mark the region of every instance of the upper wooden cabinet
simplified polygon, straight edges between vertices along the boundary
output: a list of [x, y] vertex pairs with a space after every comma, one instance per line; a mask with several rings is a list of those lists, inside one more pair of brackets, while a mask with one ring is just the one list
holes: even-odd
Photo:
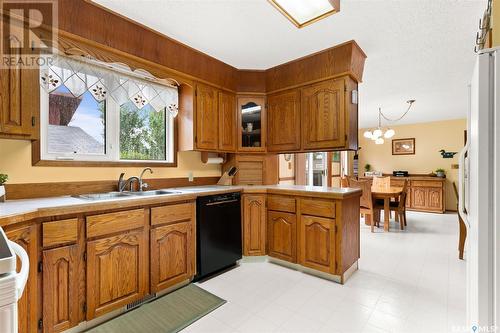
[[292, 90], [270, 95], [268, 98], [267, 112], [268, 124], [267, 134], [268, 139], [268, 143], [267, 147], [269, 152], [292, 151], [300, 150], [301, 121], [300, 108], [300, 94], [299, 90]]
[[238, 121], [237, 131], [238, 139], [238, 151], [243, 152], [266, 152], [266, 128], [267, 130], [266, 118], [265, 97], [261, 96], [239, 96], [237, 105]]
[[219, 134], [219, 138], [218, 147], [220, 151], [228, 151], [232, 152], [236, 151], [237, 140], [236, 127], [236, 113], [235, 106], [236, 108], [235, 95], [221, 91], [218, 94], [218, 105], [219, 129], [218, 127]]
[[194, 90], [191, 86], [181, 85], [179, 90], [178, 143], [178, 147], [180, 151], [196, 150], [201, 151], [211, 151], [236, 152], [237, 146], [236, 119], [236, 101], [235, 94], [230, 93], [205, 84], [197, 83]]
[[18, 68], [0, 69], [0, 138], [23, 139], [37, 139], [39, 135], [40, 88], [38, 76], [40, 71], [32, 69], [22, 69]]
[[346, 125], [345, 121], [346, 115], [344, 103], [345, 99], [344, 97], [346, 89], [343, 78], [336, 80], [330, 80], [309, 86], [305, 88], [301, 89], [301, 108], [302, 130], [302, 148], [305, 150], [311, 150], [339, 148], [344, 148], [347, 139], [346, 134]]
[[202, 84], [198, 84], [196, 88], [196, 101], [195, 105], [196, 113], [196, 120], [195, 124], [196, 130], [195, 139], [196, 147], [200, 149], [212, 150], [216, 150], [219, 148], [218, 141], [219, 140], [218, 131], [219, 124], [218, 119], [218, 90], [210, 86]]

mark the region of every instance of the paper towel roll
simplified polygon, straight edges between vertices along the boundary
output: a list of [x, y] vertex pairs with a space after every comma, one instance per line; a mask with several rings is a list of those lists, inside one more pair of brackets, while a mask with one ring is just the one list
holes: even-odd
[[223, 159], [222, 157], [209, 157], [207, 160], [206, 164], [222, 164], [224, 160]]

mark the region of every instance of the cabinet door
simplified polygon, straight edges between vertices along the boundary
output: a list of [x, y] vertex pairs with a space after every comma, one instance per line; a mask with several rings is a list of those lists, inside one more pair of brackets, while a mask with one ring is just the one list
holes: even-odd
[[243, 208], [244, 238], [244, 255], [249, 256], [257, 256], [266, 254], [266, 207], [265, 203], [266, 197], [265, 195], [243, 195]]
[[427, 205], [427, 189], [422, 187], [413, 187], [411, 191], [411, 208], [416, 209], [426, 209]]
[[[39, 303], [38, 270], [37, 264], [38, 260], [38, 247], [37, 226], [33, 225], [15, 229], [6, 229], [6, 236], [11, 240], [22, 246], [28, 254], [30, 262], [30, 266], [29, 277], [22, 296], [18, 303], [18, 325], [19, 333], [34, 333], [38, 332], [39, 308]], [[20, 263], [18, 259], [18, 272], [20, 268]]]
[[218, 93], [217, 89], [211, 87], [206, 85], [198, 84], [196, 92], [196, 136], [195, 140], [197, 149], [218, 150], [218, 145]]
[[281, 212], [269, 211], [268, 214], [268, 254], [273, 257], [292, 262], [296, 262], [296, 215], [294, 214]]
[[346, 143], [346, 135], [344, 97], [344, 80], [331, 80], [306, 87], [301, 90], [302, 136], [302, 149], [312, 149], [335, 148], [344, 147]]
[[194, 242], [192, 221], [163, 226], [151, 230], [151, 284], [152, 292], [156, 292], [174, 285], [178, 283], [191, 278], [194, 274], [194, 250], [195, 246]]
[[336, 270], [335, 255], [335, 220], [331, 219], [303, 215], [300, 220], [299, 231], [299, 241], [298, 250], [299, 256], [298, 260], [301, 265], [329, 273], [334, 274]]
[[89, 320], [139, 299], [146, 295], [148, 288], [148, 240], [143, 231], [136, 231], [87, 242], [87, 319]]
[[299, 104], [300, 95], [298, 90], [294, 90], [269, 96], [268, 99], [267, 118], [268, 128], [268, 151], [292, 151], [300, 149], [300, 130], [301, 126], [300, 113], [300, 102]]
[[238, 99], [237, 115], [238, 115], [237, 125], [238, 147], [238, 151], [243, 152], [265, 152], [266, 142], [266, 132], [267, 126], [265, 104], [265, 98], [261, 96], [240, 96]]
[[79, 302], [77, 302], [78, 296], [78, 249], [77, 245], [72, 245], [59, 248], [43, 251], [43, 322], [44, 332], [60, 332], [77, 325], [78, 321]]
[[224, 92], [219, 92], [218, 108], [219, 110], [219, 150], [225, 151], [236, 152], [236, 143], [237, 139], [236, 128], [236, 100], [234, 95]]
[[442, 211], [443, 209], [443, 192], [442, 188], [428, 188], [427, 191], [427, 208], [430, 210]]
[[38, 75], [39, 71], [34, 69], [22, 69], [18, 68], [0, 69], [0, 134], [10, 138], [35, 139], [38, 137], [38, 123], [40, 103], [40, 89]]

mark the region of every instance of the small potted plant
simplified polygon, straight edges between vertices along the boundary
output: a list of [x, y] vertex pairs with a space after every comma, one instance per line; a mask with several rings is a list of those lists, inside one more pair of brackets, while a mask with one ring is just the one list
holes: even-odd
[[0, 174], [0, 202], [4, 202], [5, 200], [5, 187], [4, 185], [8, 179], [8, 175], [4, 174]]
[[365, 177], [367, 173], [371, 171], [371, 166], [368, 162], [367, 165], [366, 163], [364, 167], [365, 173]]
[[445, 170], [441, 168], [437, 168], [435, 172], [436, 172], [436, 176], [441, 178], [445, 178]]

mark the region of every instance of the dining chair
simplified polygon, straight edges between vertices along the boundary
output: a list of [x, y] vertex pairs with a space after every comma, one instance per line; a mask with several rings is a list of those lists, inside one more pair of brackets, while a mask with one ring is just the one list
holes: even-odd
[[391, 177], [373, 177], [373, 186], [376, 187], [385, 188], [389, 188], [390, 186]]
[[[371, 182], [367, 181], [360, 181], [353, 179], [349, 179], [350, 187], [355, 188], [360, 188], [362, 191], [362, 195], [360, 199], [360, 213], [365, 215], [365, 220], [369, 219], [370, 224], [371, 232], [374, 232], [375, 218], [373, 206], [373, 202], [371, 190]], [[379, 225], [379, 219], [377, 219], [377, 228]]]
[[[399, 196], [398, 200], [389, 202], [389, 208], [390, 212], [395, 212], [397, 218], [397, 222], [399, 222], [401, 231], [405, 229], [403, 228], [407, 225], [406, 210], [406, 202], [407, 194], [408, 180], [405, 180], [403, 186], [401, 194]], [[376, 201], [374, 208], [375, 214], [378, 214], [385, 207], [377, 202]]]
[[342, 188], [346, 188], [350, 187], [350, 185], [349, 178], [347, 176], [343, 176], [341, 179], [341, 186]]
[[464, 250], [465, 243], [467, 235], [467, 231], [465, 223], [461, 217], [459, 212], [458, 211], [458, 203], [459, 197], [457, 187], [455, 182], [453, 182], [453, 187], [456, 199], [457, 199], [457, 211], [459, 223], [459, 243], [458, 247], [459, 253], [459, 259], [463, 260]]

